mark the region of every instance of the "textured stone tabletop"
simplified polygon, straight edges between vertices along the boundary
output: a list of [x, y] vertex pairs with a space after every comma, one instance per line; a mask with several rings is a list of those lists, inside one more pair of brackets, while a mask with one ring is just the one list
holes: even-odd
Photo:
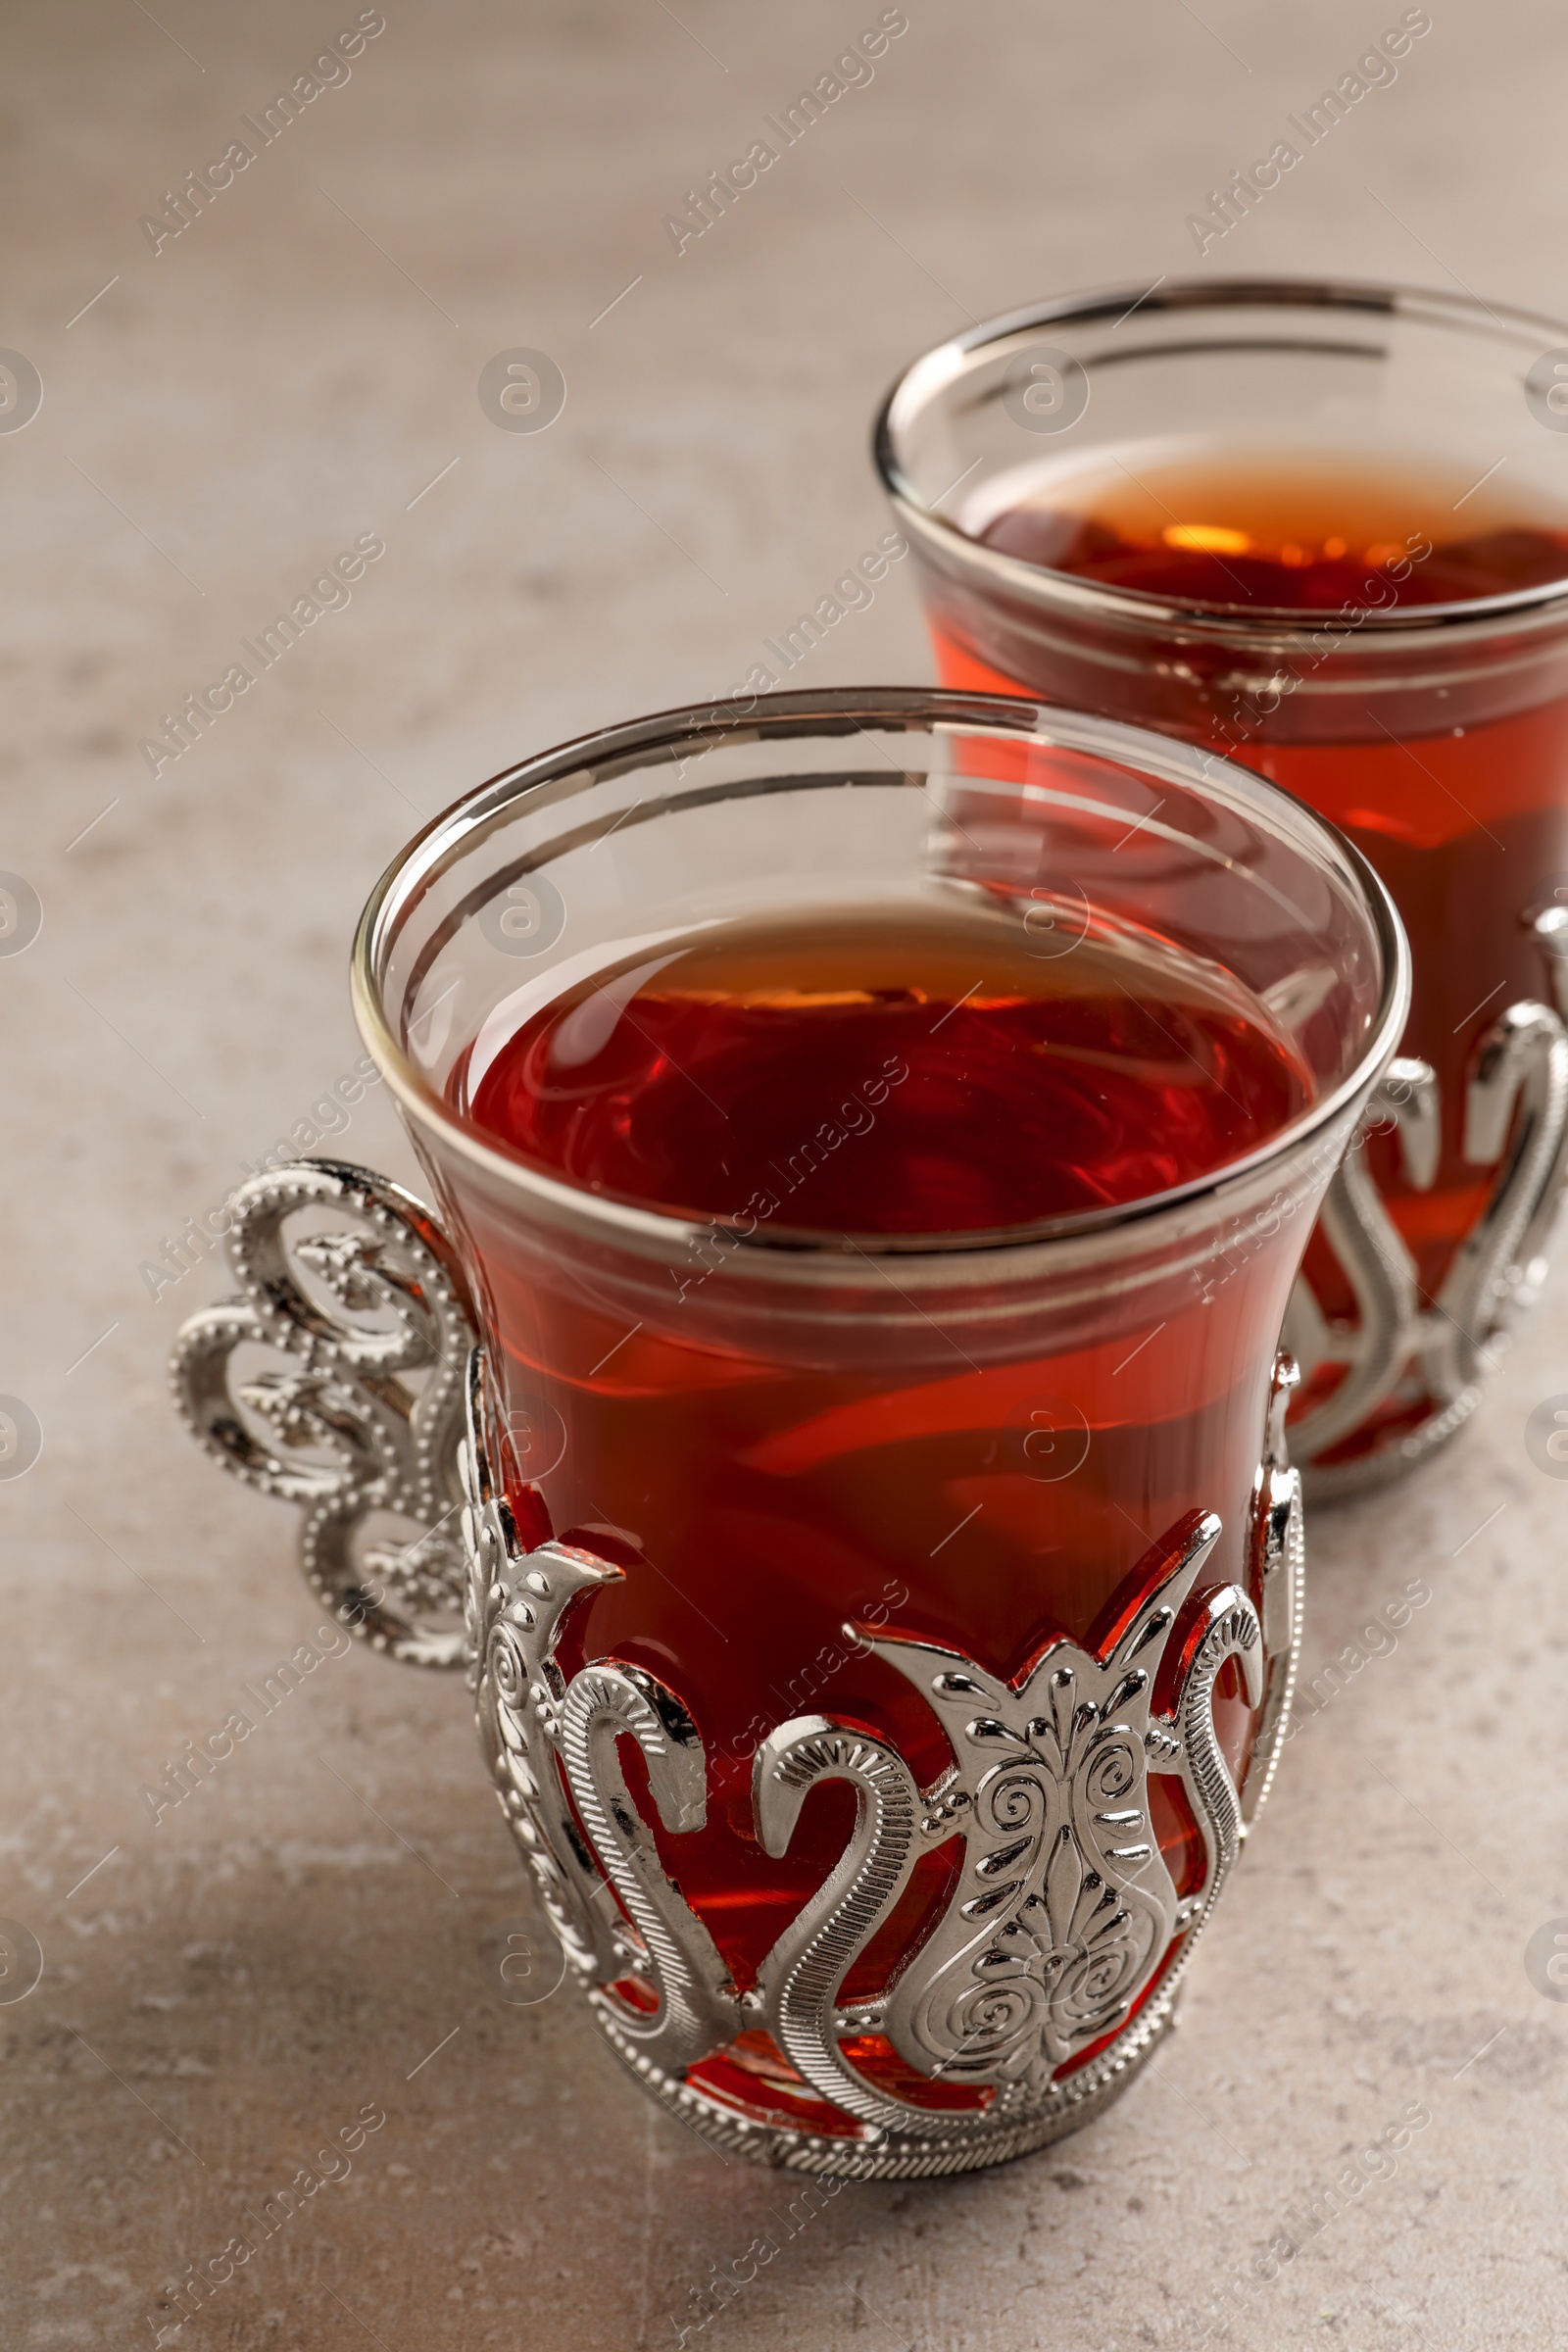
[[[1108, 2119], [1029, 2162], [947, 2185], [851, 2185], [829, 2200], [713, 2155], [639, 2098], [567, 1996], [519, 2007], [499, 1998], [497, 1941], [531, 1903], [482, 1776], [462, 1687], [353, 1653], [325, 1657], [196, 1795], [153, 1820], [140, 1792], [318, 1624], [292, 1565], [292, 1515], [215, 1476], [171, 1418], [162, 1369], [177, 1322], [225, 1284], [212, 1262], [155, 1287], [141, 1271], [280, 1137], [332, 1126], [331, 1148], [414, 1180], [383, 1091], [312, 1117], [361, 1055], [347, 1010], [346, 946], [368, 887], [422, 817], [515, 756], [598, 723], [724, 690], [886, 527], [865, 456], [868, 413], [902, 361], [956, 325], [1053, 290], [1200, 269], [1386, 273], [1568, 313], [1561, 17], [1540, 0], [1431, 0], [1433, 30], [1256, 211], [1200, 262], [1185, 218], [1400, 14], [1356, 0], [1290, 12], [1241, 0], [904, 6], [885, 53], [718, 222], [679, 251], [662, 221], [883, 12], [664, 0], [387, 0], [351, 64], [263, 140], [257, 118], [369, 10], [199, 0], [62, 0], [2, 28], [6, 272], [0, 343], [38, 370], [42, 410], [0, 441], [7, 692], [0, 864], [37, 894], [42, 931], [0, 964], [5, 1166], [0, 1388], [37, 1415], [42, 1457], [0, 1489], [5, 1587], [0, 1912], [42, 1949], [36, 1988], [0, 1979], [0, 2344], [24, 2352], [149, 2344], [180, 2316], [165, 2294], [334, 2141], [342, 2165], [169, 2342], [210, 2352], [572, 2346], [617, 2352], [704, 2339], [729, 2347], [1196, 2347], [1229, 2279], [1233, 2343], [1491, 2351], [1568, 2331], [1568, 2013], [1526, 1974], [1526, 1944], [1568, 1910], [1567, 1495], [1525, 1453], [1526, 1414], [1567, 1384], [1568, 1262], [1511, 1351], [1477, 1426], [1416, 1483], [1312, 1525], [1306, 1677], [1337, 1657], [1193, 1975], [1182, 2029]], [[383, 543], [351, 592], [156, 777], [138, 746], [357, 539]], [[801, 665], [799, 685], [928, 676], [912, 583], [899, 569]], [[486, 363], [520, 346], [550, 356], [567, 398], [548, 432], [502, 431], [475, 395]], [[172, 232], [170, 202], [236, 139], [255, 159]], [[1400, 2147], [1330, 2192], [1390, 2126]]]

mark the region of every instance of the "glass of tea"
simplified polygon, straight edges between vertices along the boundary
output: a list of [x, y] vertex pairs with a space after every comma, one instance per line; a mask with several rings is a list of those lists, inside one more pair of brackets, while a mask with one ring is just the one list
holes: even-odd
[[1286, 1329], [1303, 1377], [1291, 1410], [1292, 1445], [1315, 1494], [1361, 1487], [1418, 1461], [1468, 1418], [1512, 1311], [1539, 1292], [1546, 1232], [1568, 1161], [1568, 326], [1443, 294], [1335, 282], [1211, 279], [1061, 300], [986, 324], [917, 360], [893, 389], [876, 426], [876, 461], [914, 554], [945, 683], [1025, 695], [1148, 725], [1253, 768], [1335, 820], [1393, 892], [1413, 945], [1414, 992], [1409, 1028], [1313, 1233]]
[[[1252, 774], [1172, 740], [1005, 697], [888, 690], [733, 703], [618, 727], [524, 762], [455, 806], [402, 854], [369, 900], [354, 956], [356, 1012], [437, 1194], [438, 1217], [375, 1174], [320, 1159], [262, 1172], [236, 1195], [228, 1252], [243, 1295], [187, 1325], [175, 1376], [190, 1422], [227, 1467], [305, 1507], [304, 1565], [332, 1615], [409, 1658], [455, 1663], [464, 1642], [435, 1622], [464, 1577], [483, 1750], [564, 1956], [612, 2047], [654, 2094], [717, 2147], [842, 2178], [959, 2172], [1032, 2148], [1085, 2121], [1132, 2078], [1167, 2027], [1184, 1968], [1262, 1795], [1288, 1708], [1300, 1593], [1300, 1503], [1285, 1451], [1281, 1319], [1314, 1214], [1405, 1022], [1409, 970], [1396, 914], [1364, 859], [1309, 809]], [[415, 1540], [366, 1546], [372, 1520], [402, 1514]]]

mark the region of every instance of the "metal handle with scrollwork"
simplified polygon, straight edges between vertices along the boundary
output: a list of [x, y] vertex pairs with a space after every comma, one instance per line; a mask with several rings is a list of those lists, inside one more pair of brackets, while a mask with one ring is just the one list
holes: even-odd
[[[466, 1360], [475, 1336], [464, 1279], [448, 1240], [422, 1203], [387, 1179], [347, 1163], [305, 1159], [248, 1180], [232, 1197], [225, 1251], [240, 1295], [195, 1314], [181, 1328], [170, 1364], [175, 1404], [197, 1440], [223, 1468], [261, 1492], [301, 1506], [300, 1562], [307, 1581], [339, 1623], [403, 1662], [450, 1669], [465, 1662], [460, 1621], [467, 1576], [458, 1522], [463, 1500], [458, 1464]], [[385, 1527], [394, 1518], [418, 1531], [412, 1540], [393, 1541]], [[290, 1222], [307, 1215], [318, 1229], [295, 1237]], [[323, 1213], [341, 1221], [322, 1231]]]

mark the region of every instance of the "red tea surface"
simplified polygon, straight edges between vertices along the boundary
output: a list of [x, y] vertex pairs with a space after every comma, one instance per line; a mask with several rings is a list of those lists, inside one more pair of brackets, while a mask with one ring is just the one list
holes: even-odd
[[[1126, 463], [1070, 475], [1045, 473], [1037, 490], [972, 526], [980, 542], [1031, 564], [1109, 585], [1204, 605], [1336, 612], [1347, 602], [1367, 603], [1367, 579], [1386, 579], [1404, 606], [1453, 603], [1509, 594], [1568, 577], [1568, 516], [1552, 529], [1515, 505], [1510, 488], [1497, 478], [1475, 486], [1486, 466], [1446, 468], [1282, 462], [1274, 454], [1212, 453], [1171, 461], [1129, 452]], [[1431, 551], [1411, 561], [1423, 541]]]
[[499, 1044], [486, 1031], [459, 1078], [460, 1100], [478, 1126], [538, 1166], [585, 1189], [672, 1212], [777, 1222], [814, 1232], [944, 1234], [1020, 1226], [1152, 1197], [1241, 1157], [1305, 1107], [1309, 1081], [1291, 1043], [1256, 1003], [1155, 940], [1092, 932], [1066, 955], [1036, 954], [1021, 914], [958, 899], [907, 913], [869, 908], [771, 925], [725, 926], [609, 970], [534, 1011]]
[[[1411, 939], [1415, 973], [1413, 1009], [1401, 1050], [1430, 1061], [1443, 1087], [1443, 1150], [1435, 1185], [1418, 1191], [1405, 1181], [1392, 1138], [1374, 1139], [1371, 1160], [1430, 1301], [1484, 1205], [1494, 1173], [1463, 1156], [1465, 1088], [1480, 1038], [1506, 1004], [1526, 997], [1553, 1004], [1551, 971], [1522, 918], [1568, 889], [1568, 702], [1558, 697], [1498, 717], [1481, 708], [1474, 684], [1423, 692], [1421, 731], [1392, 729], [1371, 697], [1346, 696], [1336, 741], [1289, 741], [1291, 710], [1274, 726], [1205, 674], [1203, 660], [1152, 614], [1147, 641], [1129, 641], [1160, 706], [1146, 715], [1137, 679], [1120, 672], [1115, 715], [1188, 735], [1282, 784], [1347, 830], [1390, 887]], [[1222, 451], [1176, 461], [1130, 449], [1091, 473], [1044, 470], [998, 511], [971, 512], [967, 526], [983, 543], [1052, 570], [1177, 601], [1330, 613], [1494, 597], [1568, 578], [1568, 515], [1544, 514], [1500, 472], [1475, 486], [1486, 463], [1358, 466]], [[971, 608], [962, 623], [944, 621], [938, 586], [933, 624], [943, 681], [1093, 707], [1105, 675], [1038, 641], [1015, 667], [989, 645]], [[1329, 1310], [1353, 1318], [1353, 1300], [1319, 1244], [1306, 1261]], [[1388, 1409], [1416, 1418], [1419, 1404]]]

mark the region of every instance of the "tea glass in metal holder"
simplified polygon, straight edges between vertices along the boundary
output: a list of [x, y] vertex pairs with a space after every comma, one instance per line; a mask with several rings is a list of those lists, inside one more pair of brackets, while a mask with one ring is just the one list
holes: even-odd
[[[1568, 514], [1568, 325], [1453, 294], [1342, 281], [1206, 278], [1059, 298], [980, 325], [917, 359], [893, 387], [875, 427], [875, 461], [915, 561], [945, 684], [1016, 693], [1151, 726], [1240, 761], [1303, 797], [1348, 831], [1392, 891], [1412, 943], [1415, 992], [1407, 1036], [1330, 1192], [1286, 1328], [1303, 1379], [1291, 1418], [1292, 1446], [1314, 1498], [1365, 1488], [1421, 1462], [1470, 1417], [1512, 1316], [1541, 1293], [1545, 1246], [1568, 1162], [1568, 558], [1561, 577], [1465, 602], [1413, 602], [1407, 584], [1438, 542], [1461, 535], [1493, 477], [1562, 533]], [[1332, 611], [1266, 607], [1222, 582], [1222, 602], [1180, 599], [1050, 568], [986, 541], [997, 515], [1077, 473], [1122, 482], [1176, 456], [1258, 453], [1290, 464], [1434, 465], [1460, 485], [1437, 498], [1408, 549]]]
[[[610, 2045], [654, 2096], [717, 2147], [801, 2171], [859, 2178], [959, 2173], [1037, 2147], [1097, 2115], [1166, 2033], [1186, 1967], [1268, 1784], [1290, 1704], [1303, 1561], [1298, 1483], [1286, 1458], [1280, 1323], [1312, 1216], [1404, 1024], [1408, 959], [1393, 905], [1358, 854], [1311, 812], [1254, 776], [1154, 735], [1004, 698], [866, 689], [680, 711], [611, 729], [523, 762], [453, 807], [402, 853], [369, 899], [353, 956], [355, 1011], [434, 1189], [435, 1213], [380, 1175], [319, 1158], [258, 1175], [235, 1194], [227, 1249], [239, 1295], [186, 1324], [172, 1365], [179, 1406], [210, 1454], [244, 1481], [302, 1509], [301, 1565], [325, 1609], [393, 1658], [469, 1670], [484, 1759], [569, 1970]], [[581, 977], [716, 923], [873, 906], [918, 918], [958, 899], [999, 910], [1037, 955], [1070, 956], [1090, 933], [1154, 935], [1262, 1006], [1311, 1077], [1305, 1108], [1232, 1163], [1155, 1197], [996, 1234], [838, 1234], [792, 1228], [787, 1211], [683, 1218], [581, 1189], [512, 1152], [454, 1106], [455, 1072]]]

